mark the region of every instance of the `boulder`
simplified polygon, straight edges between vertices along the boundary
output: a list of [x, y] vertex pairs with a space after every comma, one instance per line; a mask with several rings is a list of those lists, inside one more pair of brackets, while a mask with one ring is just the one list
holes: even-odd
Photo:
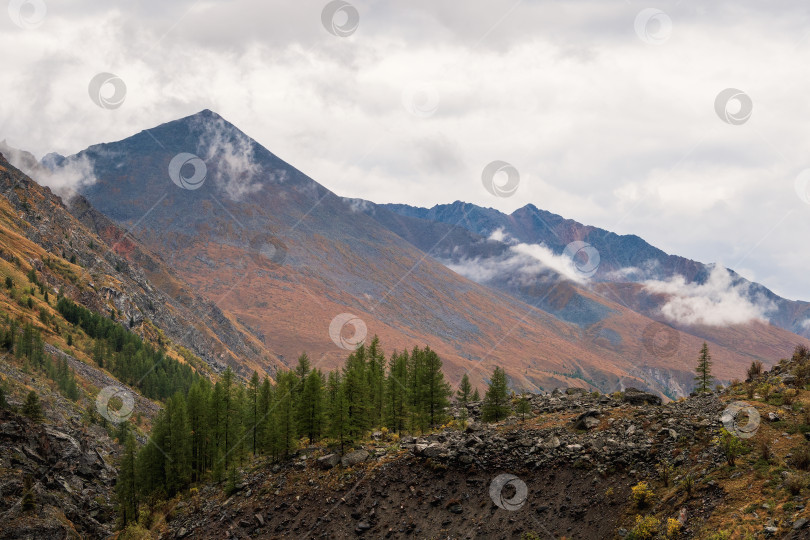
[[662, 405], [662, 400], [659, 396], [631, 387], [625, 389], [623, 397], [623, 402], [633, 405], [642, 405], [646, 404], [653, 405]]
[[349, 467], [361, 463], [365, 461], [369, 458], [369, 453], [365, 450], [360, 449], [350, 452], [344, 455], [341, 459], [341, 465], [344, 467]]
[[439, 443], [432, 443], [422, 450], [422, 455], [428, 458], [436, 458], [443, 454], [447, 453], [447, 448], [443, 445]]
[[341, 462], [340, 457], [336, 454], [332, 453], [324, 456], [317, 459], [317, 465], [321, 468], [325, 470], [331, 469]]
[[591, 409], [584, 412], [573, 420], [573, 425], [574, 429], [583, 430], [588, 430], [596, 428], [599, 424], [598, 416], [601, 414], [597, 409]]

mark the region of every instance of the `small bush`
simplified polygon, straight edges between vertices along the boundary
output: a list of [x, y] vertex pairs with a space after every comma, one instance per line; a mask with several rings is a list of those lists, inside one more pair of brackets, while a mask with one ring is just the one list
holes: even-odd
[[695, 483], [694, 478], [691, 474], [686, 474], [681, 482], [681, 488], [686, 492], [689, 497], [692, 495], [694, 488]]
[[631, 488], [631, 500], [635, 503], [638, 508], [644, 508], [649, 504], [652, 499], [654, 494], [646, 481], [642, 481]]
[[665, 487], [669, 487], [671, 479], [674, 473], [674, 466], [669, 462], [665, 460], [659, 463], [658, 468], [658, 473]]
[[810, 448], [806, 443], [793, 450], [789, 463], [791, 467], [800, 470], [806, 470], [810, 469]]
[[791, 494], [795, 496], [800, 494], [802, 490], [806, 487], [807, 483], [806, 478], [802, 475], [794, 473], [789, 473], [785, 479], [785, 489]]
[[676, 519], [672, 518], [668, 518], [666, 526], [666, 539], [673, 539], [677, 538], [680, 534], [682, 527], [681, 523]]
[[643, 517], [637, 514], [635, 524], [632, 530], [627, 534], [626, 538], [629, 540], [652, 540], [658, 536], [661, 528], [661, 522], [655, 516], [647, 516]]
[[772, 450], [767, 440], [765, 439], [761, 439], [758, 444], [759, 453], [762, 460], [768, 463], [772, 460], [773, 456]]
[[744, 447], [742, 441], [725, 429], [721, 428], [720, 435], [718, 439], [718, 443], [727, 461], [728, 465], [734, 466], [736, 461], [736, 457], [743, 451]]

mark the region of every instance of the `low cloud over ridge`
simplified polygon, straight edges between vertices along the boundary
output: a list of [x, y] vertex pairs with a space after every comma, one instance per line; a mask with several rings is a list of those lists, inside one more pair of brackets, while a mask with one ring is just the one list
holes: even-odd
[[735, 283], [729, 271], [720, 265], [715, 265], [705, 283], [688, 283], [683, 276], [677, 276], [665, 281], [652, 280], [644, 282], [645, 289], [650, 292], [671, 296], [661, 308], [662, 314], [670, 320], [681, 324], [690, 325], [702, 324], [712, 326], [724, 326], [749, 323], [755, 321], [767, 321], [767, 313], [777, 307], [772, 302], [763, 297], [752, 299], [749, 293], [749, 285], [745, 283]]

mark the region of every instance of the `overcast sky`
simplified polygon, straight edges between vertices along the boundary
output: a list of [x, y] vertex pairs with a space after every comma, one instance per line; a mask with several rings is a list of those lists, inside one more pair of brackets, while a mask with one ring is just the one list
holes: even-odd
[[[564, 0], [354, 1], [342, 7], [322, 1], [216, 0], [130, 1], [10, 0], [7, 14], [0, 13], [0, 47], [5, 51], [0, 82], [0, 138], [40, 156], [53, 150], [68, 155], [95, 143], [120, 139], [152, 126], [210, 107], [279, 156], [340, 195], [426, 206], [463, 200], [509, 212], [528, 203], [574, 219], [622, 233], [636, 233], [664, 250], [706, 262], [720, 262], [790, 298], [810, 299], [807, 276], [810, 265], [810, 196], [804, 170], [810, 168], [810, 43], [807, 2], [757, 0], [660, 2]], [[494, 159], [512, 164], [521, 176], [517, 191], [510, 197], [495, 197], [482, 186], [481, 171]], [[119, 76], [127, 88], [121, 107], [105, 109], [92, 100], [87, 89], [95, 75], [106, 72]], [[716, 97], [729, 87], [745, 94], [716, 110]], [[106, 84], [101, 97], [116, 100]]]

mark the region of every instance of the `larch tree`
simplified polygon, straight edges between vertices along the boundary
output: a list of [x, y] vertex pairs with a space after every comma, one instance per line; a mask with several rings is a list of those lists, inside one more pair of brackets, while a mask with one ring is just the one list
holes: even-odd
[[696, 369], [696, 375], [694, 379], [696, 383], [696, 393], [703, 393], [710, 392], [714, 378], [711, 374], [711, 370], [712, 362], [707, 343], [704, 342], [700, 352]]
[[501, 367], [496, 367], [491, 378], [490, 384], [485, 394], [481, 412], [483, 421], [488, 422], [496, 422], [508, 417], [511, 411], [508, 403], [509, 397], [509, 393], [505, 371]]

